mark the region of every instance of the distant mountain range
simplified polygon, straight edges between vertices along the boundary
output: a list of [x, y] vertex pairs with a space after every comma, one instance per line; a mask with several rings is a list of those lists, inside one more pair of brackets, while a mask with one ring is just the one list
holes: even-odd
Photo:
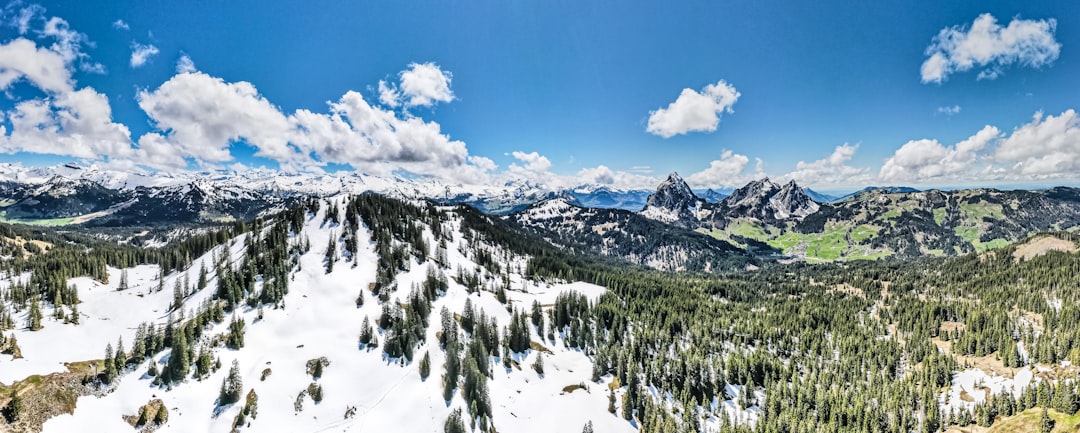
[[0, 163], [0, 221], [45, 225], [80, 225], [102, 227], [165, 227], [181, 224], [248, 220], [275, 210], [303, 197], [374, 192], [409, 200], [430, 200], [444, 204], [472, 206], [488, 214], [504, 216], [515, 224], [570, 248], [587, 249], [666, 269], [708, 269], [721, 259], [749, 255], [824, 261], [957, 254], [997, 247], [1040, 231], [1072, 229], [1080, 224], [1080, 190], [1064, 187], [1030, 191], [985, 189], [920, 191], [909, 187], [870, 187], [838, 198], [820, 194], [790, 182], [781, 185], [767, 178], [755, 180], [735, 190], [694, 190], [674, 172], [653, 191], [623, 190], [601, 185], [586, 185], [569, 189], [552, 189], [531, 182], [512, 182], [495, 186], [447, 184], [431, 180], [357, 174], [317, 175], [268, 172], [145, 175], [82, 167], [72, 164], [41, 169]]

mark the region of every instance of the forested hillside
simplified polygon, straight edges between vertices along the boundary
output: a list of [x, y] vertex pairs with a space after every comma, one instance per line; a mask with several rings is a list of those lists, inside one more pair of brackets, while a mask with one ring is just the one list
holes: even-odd
[[[0, 287], [0, 405], [4, 408], [1, 428], [17, 431], [61, 431], [90, 422], [112, 427], [182, 431], [197, 429], [356, 429], [405, 423], [410, 431], [532, 431], [552, 424], [569, 431], [717, 432], [934, 431], [974, 424], [1004, 428], [1047, 422], [1071, 427], [1080, 404], [1076, 378], [1080, 352], [1080, 261], [1075, 234], [1061, 232], [1039, 235], [999, 249], [956, 257], [817, 264], [762, 263], [759, 269], [730, 268], [713, 272], [663, 271], [581, 249], [567, 250], [532, 231], [468, 208], [366, 195], [306, 201], [270, 218], [231, 226], [158, 248], [141, 248], [50, 229], [3, 225], [5, 282]], [[535, 422], [560, 413], [558, 424]]]

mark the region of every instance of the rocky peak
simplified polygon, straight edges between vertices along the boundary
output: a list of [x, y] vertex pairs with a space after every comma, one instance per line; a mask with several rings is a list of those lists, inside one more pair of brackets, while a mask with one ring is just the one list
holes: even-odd
[[652, 219], [672, 223], [684, 227], [690, 227], [697, 223], [695, 212], [707, 204], [695, 195], [688, 185], [676, 172], [672, 172], [665, 181], [660, 184], [655, 192], [648, 197], [645, 207], [640, 214]]
[[647, 202], [647, 207], [656, 207], [671, 210], [679, 210], [694, 206], [699, 201], [698, 197], [694, 194], [686, 182], [679, 176], [677, 172], [672, 172], [665, 181], [660, 184], [655, 192], [648, 197]]
[[819, 205], [810, 198], [808, 194], [792, 179], [780, 189], [770, 200], [770, 204], [774, 211], [775, 218], [780, 219], [785, 219], [791, 217], [801, 218], [815, 212], [819, 209]]
[[764, 178], [752, 181], [732, 192], [733, 193], [722, 201], [732, 208], [748, 206], [755, 207], [765, 204], [781, 187], [773, 182], [767, 177]]

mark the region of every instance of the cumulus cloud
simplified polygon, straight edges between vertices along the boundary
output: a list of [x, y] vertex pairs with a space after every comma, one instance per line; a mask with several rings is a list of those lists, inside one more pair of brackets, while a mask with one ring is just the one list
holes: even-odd
[[527, 153], [520, 151], [515, 151], [511, 153], [514, 158], [526, 164], [521, 168], [524, 170], [537, 173], [548, 171], [552, 164], [548, 158], [536, 152]]
[[[374, 174], [390, 174], [398, 170], [456, 180], [482, 183], [495, 165], [490, 159], [469, 155], [465, 144], [442, 133], [438, 123], [403, 115], [371, 105], [359, 92], [349, 91], [338, 100], [330, 103], [328, 113], [299, 110], [287, 115], [261, 95], [250, 82], [231, 83], [201, 72], [178, 74], [155, 90], [140, 92], [137, 98], [140, 106], [148, 115], [159, 132], [150, 133], [161, 137], [143, 137], [150, 143], [160, 146], [161, 140], [169, 144], [178, 157], [192, 160], [201, 165], [217, 166], [232, 161], [231, 144], [242, 140], [257, 149], [255, 155], [275, 160], [287, 171], [317, 170], [329, 163], [348, 164], [359, 170]], [[174, 156], [158, 155], [160, 161], [177, 162]]]
[[846, 164], [853, 158], [858, 149], [858, 145], [851, 145], [845, 144], [836, 147], [830, 155], [822, 159], [811, 162], [799, 161], [795, 170], [781, 177], [783, 180], [792, 179], [803, 185], [857, 185], [865, 183], [870, 179], [870, 168], [855, 168]]
[[[413, 63], [404, 71], [399, 74], [400, 81], [399, 92], [406, 106], [412, 107], [419, 106], [431, 106], [438, 102], [450, 102], [455, 98], [450, 86], [452, 77], [450, 73], [442, 70], [437, 64], [430, 63]], [[383, 88], [380, 84], [380, 94]]]
[[923, 83], [941, 83], [954, 73], [982, 68], [977, 79], [994, 79], [1001, 75], [1005, 67], [1015, 64], [1022, 66], [1038, 68], [1053, 63], [1059, 56], [1061, 44], [1055, 40], [1056, 19], [1028, 20], [1015, 18], [1005, 27], [1001, 26], [991, 14], [986, 13], [977, 17], [971, 26], [954, 26], [943, 29], [933, 38], [925, 53], [928, 57], [921, 66], [921, 78]]
[[130, 144], [130, 134], [126, 126], [112, 121], [111, 107], [106, 96], [89, 87], [76, 90], [71, 75], [71, 63], [77, 59], [61, 51], [62, 47], [43, 48], [26, 39], [19, 38], [0, 46], [0, 90], [6, 90], [14, 83], [23, 80], [45, 93], [45, 97], [21, 101], [6, 113], [12, 129], [0, 128], [0, 149], [7, 153], [26, 152], [74, 156], [91, 159], [131, 157], [133, 151]]
[[233, 160], [228, 146], [234, 141], [244, 138], [257, 143], [260, 155], [282, 160], [287, 162], [290, 158], [286, 135], [290, 128], [289, 121], [281, 112], [258, 93], [253, 85], [247, 82], [227, 83], [220, 79], [199, 72], [178, 74], [153, 91], [140, 91], [137, 96], [138, 105], [150, 118], [157, 129], [170, 132], [166, 138], [181, 156], [194, 158], [203, 163], [219, 163]]
[[700, 92], [685, 87], [676, 100], [667, 106], [650, 112], [646, 130], [652, 134], [667, 138], [677, 135], [692, 132], [711, 132], [715, 131], [723, 113], [733, 113], [732, 107], [741, 95], [733, 86], [720, 79], [717, 83], [708, 85]]
[[159, 53], [159, 49], [155, 46], [151, 44], [144, 45], [133, 41], [131, 47], [132, 51], [130, 59], [130, 64], [132, 68], [138, 68], [142, 66], [153, 56]]
[[192, 59], [186, 54], [182, 54], [178, 60], [176, 64], [176, 74], [191, 73], [197, 71], [197, 69]]
[[1062, 177], [1076, 177], [1080, 168], [1080, 116], [1072, 108], [1056, 116], [1045, 116], [1041, 111], [1035, 114], [1032, 121], [1014, 130], [1010, 136], [1003, 140], [994, 155], [995, 160], [1008, 165], [1012, 176], [1020, 175], [1028, 179], [1036, 179]]
[[45, 92], [63, 92], [71, 90], [73, 83], [64, 58], [60, 54], [46, 48], [39, 47], [32, 41], [23, 38], [19, 38], [0, 46], [0, 90], [6, 90], [16, 81], [24, 79]]
[[749, 162], [749, 158], [746, 155], [736, 154], [729, 150], [724, 150], [721, 155], [720, 159], [711, 161], [709, 167], [699, 172], [694, 173], [685, 178], [689, 184], [704, 187], [734, 187], [741, 186], [749, 179], [743, 174]]
[[909, 141], [899, 148], [891, 157], [886, 160], [880, 170], [879, 177], [886, 181], [904, 181], [921, 182], [939, 180], [963, 180], [973, 178], [972, 170], [975, 166], [979, 152], [1000, 136], [999, 128], [988, 125], [974, 135], [952, 146], [945, 146], [935, 139], [923, 139]]
[[130, 30], [130, 26], [124, 21], [122, 19], [118, 19], [112, 23], [112, 27], [117, 30]]

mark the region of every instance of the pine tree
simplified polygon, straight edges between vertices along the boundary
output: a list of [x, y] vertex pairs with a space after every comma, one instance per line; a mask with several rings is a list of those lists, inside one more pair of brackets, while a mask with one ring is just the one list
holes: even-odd
[[1049, 417], [1047, 409], [1044, 407], [1041, 412], [1040, 419], [1039, 428], [1041, 433], [1051, 433], [1056, 423], [1053, 419]]
[[12, 391], [11, 397], [7, 405], [3, 409], [3, 415], [9, 424], [12, 424], [19, 420], [22, 414], [23, 408], [22, 398], [14, 391]]
[[444, 424], [444, 433], [466, 433], [466, 429], [463, 422], [461, 409], [457, 408], [449, 415]]
[[543, 376], [544, 372], [544, 366], [543, 357], [542, 353], [538, 352], [537, 357], [532, 366], [532, 367], [539, 375]]
[[36, 331], [42, 329], [41, 319], [42, 321], [42, 315], [36, 295], [32, 300], [30, 306], [30, 311], [28, 315], [27, 328], [32, 331]]
[[229, 325], [229, 332], [226, 338], [226, 346], [233, 349], [241, 349], [244, 345], [245, 321], [241, 318], [235, 315]]
[[425, 353], [419, 364], [419, 372], [422, 380], [426, 380], [430, 373], [430, 356], [428, 352]]
[[235, 403], [240, 400], [242, 392], [242, 383], [240, 374], [238, 361], [234, 360], [230, 369], [228, 376], [224, 378], [220, 389], [219, 400], [221, 406]]
[[200, 380], [211, 372], [213, 361], [208, 350], [204, 347], [201, 347], [195, 363], [195, 374]]
[[333, 271], [334, 263], [337, 259], [337, 246], [335, 236], [333, 232], [331, 232], [328, 244], [325, 255], [326, 265], [326, 273], [328, 274]]
[[594, 429], [593, 424], [591, 420], [588, 420], [583, 429], [582, 433], [594, 433]]
[[117, 373], [123, 372], [126, 367], [126, 352], [123, 343], [122, 336], [118, 341], [118, 345], [113, 360], [115, 367]]
[[201, 265], [199, 276], [197, 282], [196, 290], [200, 291], [206, 288], [208, 284], [207, 277], [207, 270], [204, 261]]
[[543, 318], [542, 307], [538, 300], [534, 300], [531, 306], [531, 320], [533, 325], [537, 330], [538, 334], [541, 330], [542, 320]]
[[172, 349], [166, 369], [168, 373], [168, 380], [175, 382], [183, 380], [188, 374], [190, 370], [190, 361], [186, 339], [182, 329], [179, 329], [174, 333]]
[[121, 273], [121, 278], [117, 290], [122, 291], [129, 289], [128, 276], [128, 272], [125, 268]]
[[117, 372], [114, 360], [113, 348], [110, 342], [106, 347], [105, 354], [103, 361], [104, 369], [104, 377], [106, 383], [111, 383], [117, 375]]

